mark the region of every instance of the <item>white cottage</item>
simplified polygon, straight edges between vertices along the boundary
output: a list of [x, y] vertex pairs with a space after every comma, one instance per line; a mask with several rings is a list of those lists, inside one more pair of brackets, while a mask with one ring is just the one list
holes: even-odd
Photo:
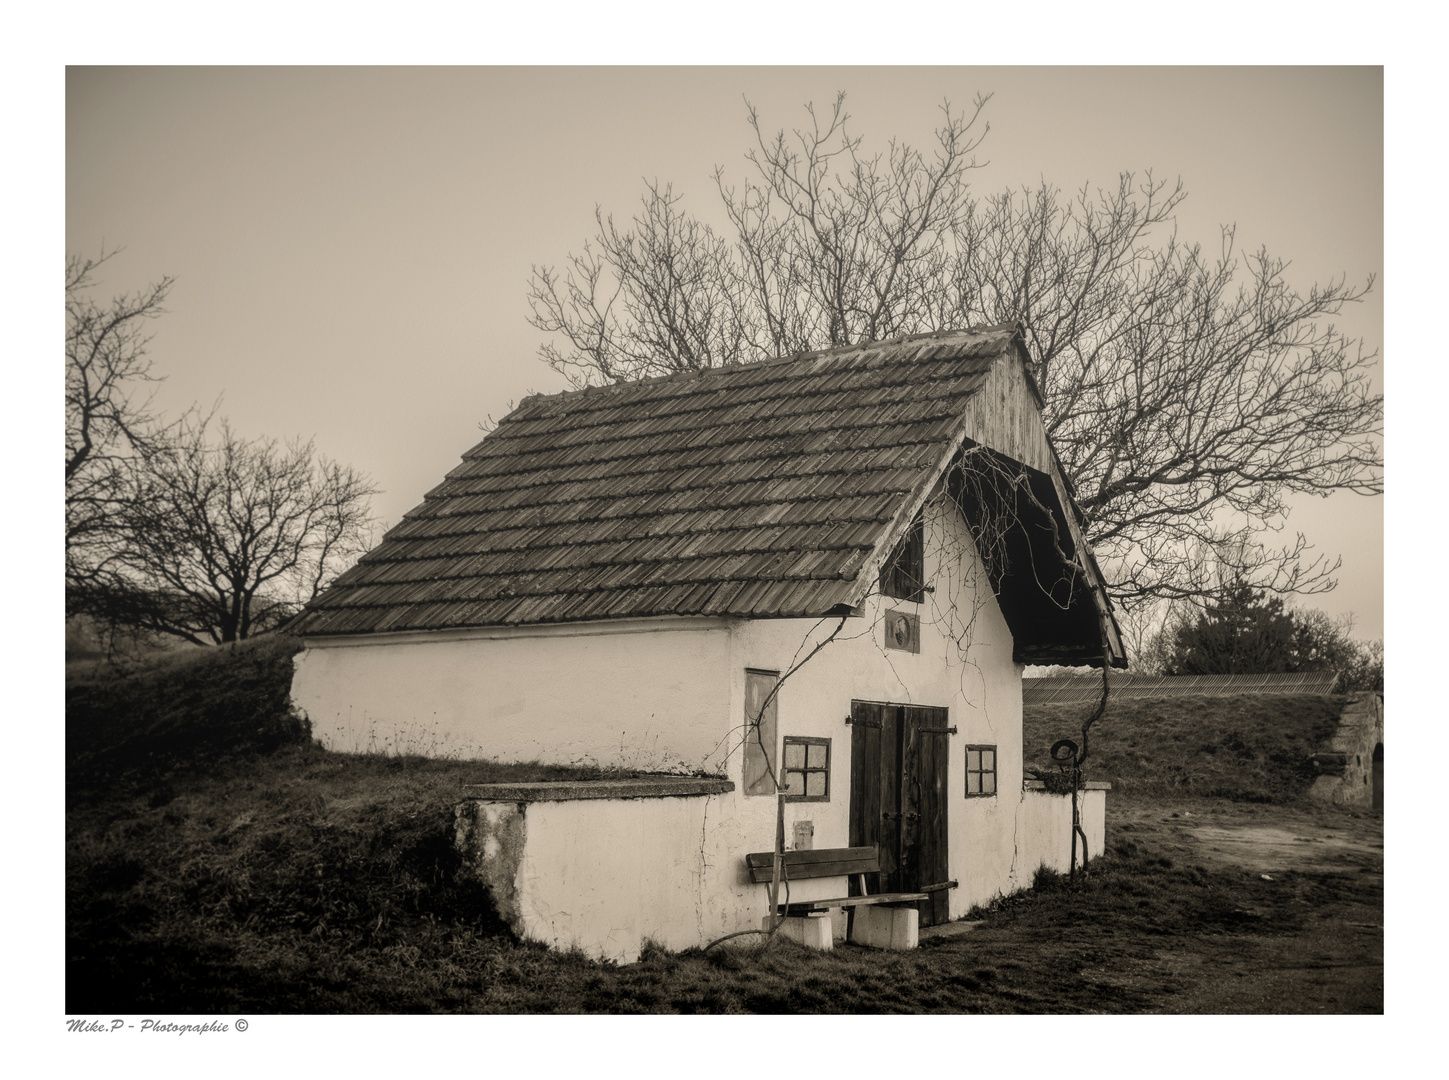
[[[1126, 666], [1120, 635], [1043, 425], [1021, 329], [1008, 326], [931, 334], [525, 400], [303, 616], [293, 696], [327, 747], [555, 763], [585, 763], [675, 774], [660, 782], [480, 787], [459, 810], [459, 832], [505, 916], [526, 937], [630, 960], [648, 938], [678, 949], [758, 926], [769, 902], [744, 859], [775, 844], [777, 782], [785, 788], [785, 846], [793, 850], [875, 846], [881, 870], [864, 884], [872, 891], [922, 892], [920, 925], [958, 917], [975, 905], [1027, 884], [1040, 864], [1065, 869], [1071, 847], [1070, 801], [1023, 785], [1021, 668], [1028, 663]], [[827, 877], [789, 883], [793, 903], [857, 893], [859, 882]], [[1105, 794], [1087, 792], [1084, 821], [1093, 855], [1101, 848]]]

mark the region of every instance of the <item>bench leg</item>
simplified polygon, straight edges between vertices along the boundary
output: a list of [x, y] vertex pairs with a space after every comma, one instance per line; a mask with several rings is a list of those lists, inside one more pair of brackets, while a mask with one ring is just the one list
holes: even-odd
[[854, 909], [850, 940], [857, 944], [877, 948], [898, 950], [913, 949], [918, 946], [919, 924], [919, 912], [913, 907], [897, 907], [881, 905], [862, 905]]
[[[833, 950], [833, 924], [828, 912], [818, 912], [803, 916], [787, 916], [781, 920], [777, 933], [808, 947], [828, 951]], [[765, 916], [762, 921], [762, 929], [766, 931], [770, 930], [771, 920], [769, 916]]]

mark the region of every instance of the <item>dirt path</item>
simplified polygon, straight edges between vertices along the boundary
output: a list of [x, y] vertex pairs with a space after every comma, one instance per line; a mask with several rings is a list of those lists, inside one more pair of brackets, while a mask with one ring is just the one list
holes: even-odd
[[1262, 873], [1277, 871], [1321, 872], [1369, 870], [1383, 874], [1383, 828], [1381, 816], [1351, 816], [1343, 812], [1293, 809], [1277, 806], [1188, 803], [1179, 808], [1125, 807], [1114, 810], [1109, 828], [1118, 835], [1147, 839], [1189, 863], [1216, 868], [1237, 867]]
[[1110, 831], [1117, 837], [1129, 837], [1183, 865], [1244, 872], [1250, 899], [1241, 908], [1245, 921], [1289, 913], [1298, 917], [1296, 932], [1237, 935], [1217, 949], [1209, 938], [1162, 947], [1149, 967], [1157, 975], [1172, 978], [1182, 987], [1163, 1011], [1200, 1013], [1321, 1012], [1383, 1012], [1383, 828], [1381, 816], [1352, 816], [1339, 811], [1261, 806], [1188, 804], [1176, 809], [1120, 807]]

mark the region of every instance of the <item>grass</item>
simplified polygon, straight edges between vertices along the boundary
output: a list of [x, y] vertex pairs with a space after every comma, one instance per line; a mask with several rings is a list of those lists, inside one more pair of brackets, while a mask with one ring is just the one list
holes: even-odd
[[[1109, 701], [1107, 712], [1090, 730], [1090, 756], [1084, 771], [1086, 778], [1111, 781], [1115, 796], [1156, 798], [1181, 796], [1288, 805], [1304, 798], [1316, 775], [1308, 756], [1326, 745], [1335, 728], [1345, 698], [1304, 695], [1243, 695], [1232, 697], [1192, 697]], [[1049, 774], [1056, 771], [1047, 753], [1052, 743], [1063, 737], [1081, 743], [1080, 725], [1092, 708], [1087, 704], [1029, 706], [1024, 711], [1025, 765]]]
[[[316, 1006], [318, 988], [353, 986], [360, 962], [380, 978], [413, 966], [426, 951], [436, 961], [439, 941], [494, 941], [501, 931], [483, 888], [463, 873], [454, 847], [452, 811], [465, 784], [581, 779], [632, 774], [588, 768], [329, 753], [313, 744], [306, 722], [291, 714], [288, 698], [295, 641], [272, 637], [236, 647], [176, 654], [121, 678], [99, 668], [71, 679], [67, 687], [67, 1006], [73, 1012], [113, 1011], [122, 1005], [177, 1012], [212, 1011], [243, 1003], [262, 1011], [303, 1011]], [[369, 994], [347, 989], [347, 1008], [378, 1008]]]
[[824, 955], [788, 944], [675, 954], [648, 949], [640, 963], [619, 968], [513, 941], [492, 921], [486, 896], [458, 878], [444, 818], [449, 770], [405, 762], [339, 763], [292, 750], [253, 770], [239, 770], [223, 784], [181, 792], [166, 808], [134, 807], [103, 830], [84, 823], [73, 837], [68, 914], [72, 926], [67, 1009], [71, 1012], [683, 1012], [687, 1013], [1140, 1011], [1162, 1007], [1162, 981], [1105, 988], [1092, 971], [1104, 965], [1117, 970], [1152, 961], [1163, 946], [1184, 935], [1206, 940], [1296, 932], [1323, 884], [1310, 876], [1279, 882], [1270, 889], [1248, 875], [1176, 865], [1127, 839], [1075, 884], [1041, 872], [1032, 890], [977, 913], [984, 925], [965, 939], [928, 942], [915, 953], [885, 953], [846, 947]]
[[118, 675], [101, 662], [66, 673], [66, 754], [68, 798], [83, 797], [88, 791], [107, 798], [135, 789], [164, 790], [167, 779], [179, 771], [249, 759], [290, 746], [305, 746], [311, 742], [308, 725], [290, 712], [289, 701], [292, 657], [300, 647], [293, 639], [271, 636], [224, 649], [190, 650], [168, 654], [128, 675]]
[[[598, 770], [329, 753], [318, 748], [286, 704], [294, 642], [276, 638], [242, 647], [182, 654], [121, 678], [94, 672], [68, 684], [67, 899], [67, 1011], [72, 1013], [587, 1012], [1124, 1012], [1205, 1007], [1183, 969], [1241, 970], [1243, 979], [1285, 966], [1326, 910], [1359, 912], [1364, 923], [1381, 903], [1381, 876], [1285, 874], [1268, 883], [1247, 872], [1174, 863], [1150, 833], [1124, 833], [1078, 882], [1040, 872], [1032, 889], [973, 914], [980, 924], [966, 936], [931, 940], [909, 954], [846, 947], [820, 954], [781, 941], [675, 954], [649, 948], [638, 964], [618, 967], [516, 941], [497, 922], [484, 889], [462, 871], [452, 840], [452, 809], [465, 783], [596, 777]], [[1126, 708], [1109, 713], [1093, 746], [1096, 774], [1140, 793], [1226, 791], [1290, 800], [1303, 785], [1285, 757], [1331, 710], [1298, 704], [1294, 731], [1271, 734], [1252, 710], [1232, 700], [1213, 702], [1214, 752], [1190, 732], [1191, 713], [1157, 719]], [[1070, 716], [1029, 717], [1029, 738], [1047, 744], [1072, 726]], [[1369, 984], [1346, 1008], [1370, 1011], [1383, 1005]], [[1265, 1009], [1282, 1008], [1282, 994], [1264, 995]], [[1155, 744], [1178, 756], [1148, 757]]]

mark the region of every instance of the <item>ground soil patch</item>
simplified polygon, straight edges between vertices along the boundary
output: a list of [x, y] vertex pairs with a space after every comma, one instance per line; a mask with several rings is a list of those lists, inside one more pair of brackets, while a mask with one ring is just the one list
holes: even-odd
[[1111, 830], [1121, 836], [1150, 837], [1157, 848], [1183, 859], [1215, 868], [1235, 867], [1260, 873], [1279, 871], [1383, 873], [1382, 816], [1308, 807], [1260, 806], [1202, 801], [1141, 805], [1122, 800], [1111, 812]]

